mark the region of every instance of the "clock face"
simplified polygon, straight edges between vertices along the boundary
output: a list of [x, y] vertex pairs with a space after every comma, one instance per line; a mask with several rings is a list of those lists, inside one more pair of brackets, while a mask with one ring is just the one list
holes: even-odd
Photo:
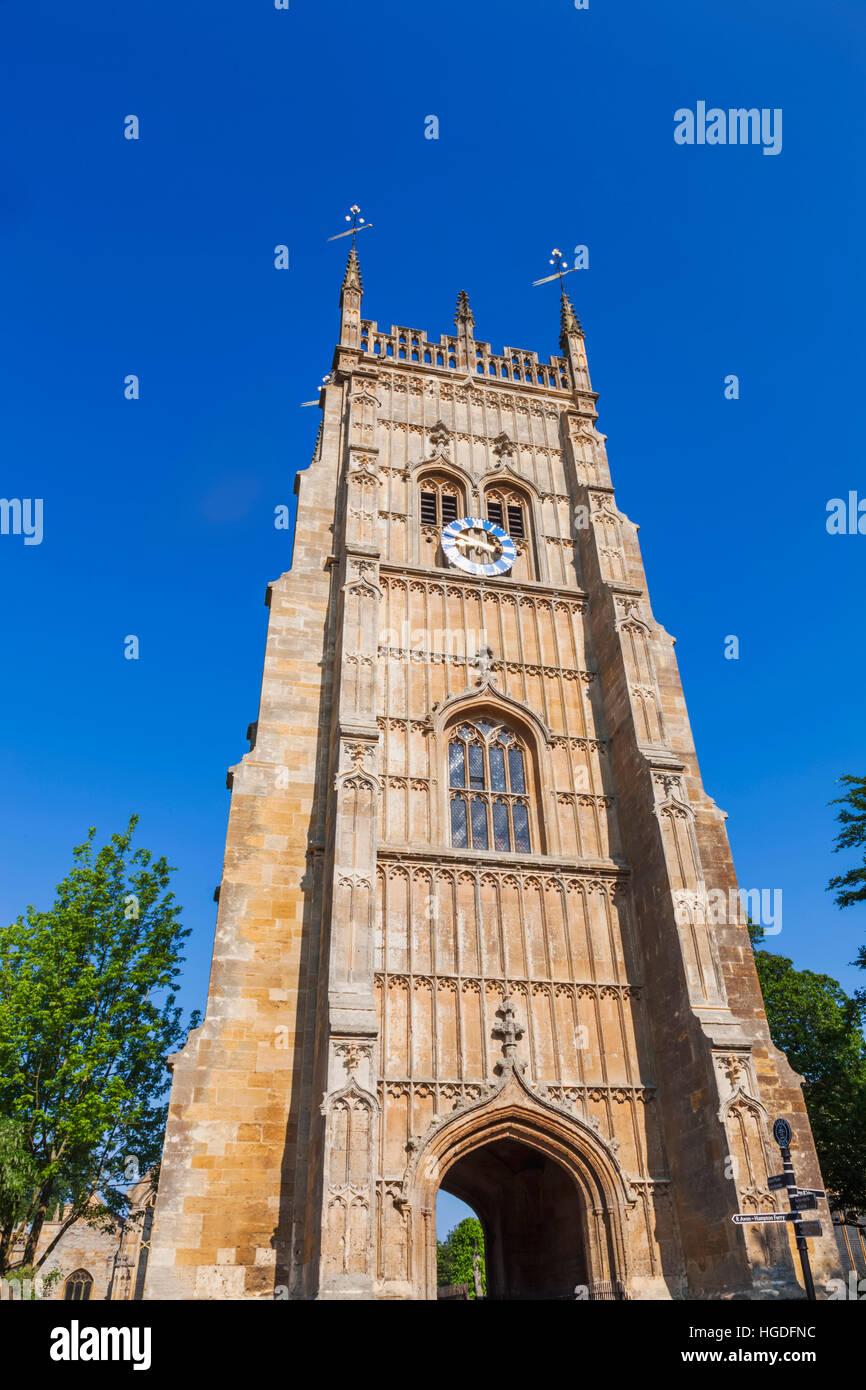
[[512, 567], [517, 556], [516, 544], [502, 528], [483, 518], [469, 517], [456, 519], [443, 528], [441, 538], [443, 552], [454, 566], [470, 574], [478, 576], [494, 576], [504, 574]]

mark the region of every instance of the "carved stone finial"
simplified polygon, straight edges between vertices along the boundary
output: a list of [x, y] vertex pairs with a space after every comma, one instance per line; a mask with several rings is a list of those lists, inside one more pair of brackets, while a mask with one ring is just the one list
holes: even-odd
[[569, 297], [563, 289], [561, 300], [561, 329], [560, 342], [562, 349], [566, 351], [566, 340], [571, 335], [583, 336], [583, 329], [575, 313]]
[[492, 1036], [502, 1038], [502, 1051], [507, 1063], [513, 1063], [516, 1055], [517, 1042], [523, 1037], [525, 1031], [523, 1027], [516, 1019], [510, 997], [506, 996], [497, 1012], [497, 1016], [501, 1016], [502, 1022], [495, 1025], [492, 1031]]
[[741, 1075], [747, 1071], [747, 1063], [745, 1058], [736, 1054], [725, 1054], [718, 1057], [718, 1064], [726, 1077], [732, 1090], [736, 1087]]
[[507, 433], [503, 431], [495, 439], [492, 446], [492, 452], [496, 461], [493, 466], [497, 468], [513, 464], [516, 446]]
[[450, 450], [451, 442], [451, 432], [440, 418], [430, 432], [429, 437], [430, 446], [437, 455], [446, 456]]
[[361, 277], [359, 260], [354, 245], [353, 245], [348, 258], [346, 270], [342, 286], [342, 290], [353, 289], [363, 293], [363, 286]]
[[345, 1070], [351, 1076], [357, 1069], [361, 1061], [370, 1058], [370, 1047], [354, 1042], [350, 1042], [337, 1047], [336, 1052], [342, 1059]]
[[474, 327], [474, 319], [469, 302], [468, 295], [465, 290], [461, 290], [458, 295], [457, 305], [456, 309], [454, 322], [458, 328], [464, 324]]

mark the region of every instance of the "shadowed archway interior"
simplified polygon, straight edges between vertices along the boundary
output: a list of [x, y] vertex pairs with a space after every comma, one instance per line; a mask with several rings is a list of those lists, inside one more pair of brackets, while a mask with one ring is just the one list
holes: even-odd
[[587, 1284], [583, 1205], [576, 1183], [560, 1164], [541, 1152], [514, 1139], [504, 1138], [478, 1148], [453, 1163], [441, 1183], [441, 1188], [474, 1208], [484, 1229], [487, 1276], [487, 1298], [497, 1300], [574, 1299], [576, 1286]]

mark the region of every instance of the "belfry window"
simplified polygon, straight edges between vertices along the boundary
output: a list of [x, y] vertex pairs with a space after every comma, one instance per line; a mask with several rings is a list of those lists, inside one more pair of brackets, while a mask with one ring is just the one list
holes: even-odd
[[506, 530], [515, 539], [526, 539], [528, 532], [526, 517], [526, 505], [524, 499], [518, 494], [510, 490], [497, 490], [486, 493], [487, 516], [490, 521]]
[[485, 718], [462, 724], [453, 731], [449, 743], [449, 785], [451, 840], [452, 847], [530, 853], [529, 804], [527, 786], [526, 749], [516, 734], [501, 723]]
[[420, 484], [420, 519], [422, 526], [432, 526], [441, 528], [461, 515], [462, 499], [456, 485], [449, 480], [441, 480], [434, 478], [425, 478]]

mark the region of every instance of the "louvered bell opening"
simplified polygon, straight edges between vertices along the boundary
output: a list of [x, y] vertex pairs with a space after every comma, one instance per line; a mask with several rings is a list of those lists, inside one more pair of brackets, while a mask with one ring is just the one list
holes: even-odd
[[490, 501], [487, 505], [487, 514], [490, 521], [501, 528], [503, 527], [503, 508], [501, 503]]
[[519, 506], [508, 506], [507, 510], [508, 516], [508, 529], [510, 534], [514, 537], [523, 538], [525, 534], [524, 525], [523, 507]]
[[435, 526], [437, 523], [437, 498], [435, 493], [421, 492], [421, 520], [422, 524]]
[[444, 526], [458, 517], [458, 500], [456, 496], [442, 493], [441, 501], [442, 523]]

